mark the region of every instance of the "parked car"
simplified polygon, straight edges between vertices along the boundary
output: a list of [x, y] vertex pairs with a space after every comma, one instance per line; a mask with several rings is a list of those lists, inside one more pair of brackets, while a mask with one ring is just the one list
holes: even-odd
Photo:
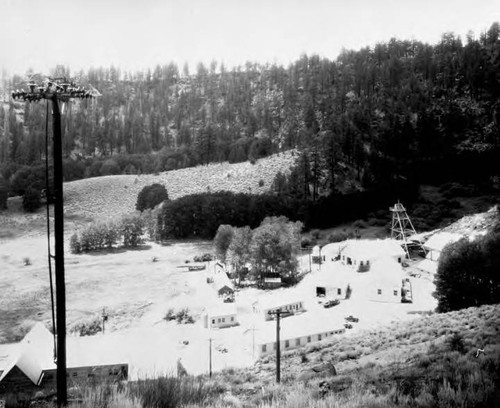
[[353, 325], [348, 323], [344, 324], [344, 327], [347, 329], [352, 329], [353, 327]]
[[341, 302], [337, 299], [332, 299], [334, 300], [329, 300], [324, 303], [323, 306], [325, 308], [329, 308], [337, 305]]
[[351, 315], [350, 315], [346, 317], [345, 316], [345, 320], [349, 322], [357, 322], [355, 323], [359, 322], [359, 318], [357, 318]]

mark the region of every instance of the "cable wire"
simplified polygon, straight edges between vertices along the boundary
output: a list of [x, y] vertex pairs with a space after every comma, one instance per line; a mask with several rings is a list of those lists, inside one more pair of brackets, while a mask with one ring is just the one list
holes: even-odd
[[50, 216], [49, 201], [50, 193], [49, 172], [48, 149], [48, 133], [49, 101], [47, 101], [46, 110], [45, 143], [45, 166], [46, 188], [46, 208], [47, 230], [47, 237], [48, 259], [49, 274], [50, 288], [51, 302], [52, 324], [53, 339], [54, 343], [53, 354], [54, 362], [57, 362], [56, 330], [55, 323], [54, 293], [53, 287], [52, 270], [52, 257], [50, 243]]

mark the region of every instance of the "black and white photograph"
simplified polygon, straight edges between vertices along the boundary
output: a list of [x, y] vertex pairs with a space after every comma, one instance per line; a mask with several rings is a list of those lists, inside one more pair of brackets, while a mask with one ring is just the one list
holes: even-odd
[[500, 408], [500, 1], [493, 0], [0, 0], [0, 408], [398, 408]]

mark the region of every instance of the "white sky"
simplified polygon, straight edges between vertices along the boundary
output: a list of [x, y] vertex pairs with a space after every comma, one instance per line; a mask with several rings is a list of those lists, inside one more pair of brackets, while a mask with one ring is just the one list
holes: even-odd
[[68, 66], [74, 71], [83, 68], [114, 65], [126, 70], [144, 69], [174, 61], [180, 68], [188, 61], [192, 73], [198, 62], [223, 61], [228, 68], [247, 62], [276, 63], [287, 65], [306, 53], [335, 59], [342, 48], [356, 49], [395, 37], [399, 39], [414, 39], [433, 44], [437, 42], [444, 32], [453, 32], [464, 39], [467, 32], [472, 29], [476, 37], [488, 29], [493, 22], [500, 21], [500, 0], [242, 0], [0, 0], [0, 67], [11, 73], [23, 74], [30, 67], [37, 72], [46, 73], [58, 63]]

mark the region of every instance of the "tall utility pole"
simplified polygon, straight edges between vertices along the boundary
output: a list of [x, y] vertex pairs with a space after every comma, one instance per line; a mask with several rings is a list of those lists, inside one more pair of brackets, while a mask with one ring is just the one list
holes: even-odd
[[279, 309], [274, 311], [270, 311], [269, 314], [274, 315], [276, 315], [276, 379], [277, 383], [280, 383], [280, 316], [282, 312], [281, 309]]
[[92, 92], [68, 82], [66, 78], [48, 79], [44, 85], [38, 87], [32, 80], [28, 85], [30, 91], [18, 90], [12, 93], [12, 97], [23, 101], [34, 102], [44, 99], [52, 101], [53, 123], [53, 150], [54, 172], [54, 196], [55, 200], [54, 209], [55, 264], [56, 300], [56, 358], [57, 370], [56, 374], [57, 392], [57, 407], [67, 406], [66, 347], [66, 311], [64, 257], [64, 220], [63, 197], [63, 177], [61, 117], [59, 106], [59, 101], [65, 102], [72, 98], [87, 99], [97, 95]]
[[56, 303], [57, 351], [57, 369], [56, 376], [58, 399], [57, 397], [58, 406], [64, 406], [67, 402], [66, 354], [66, 329], [65, 284], [64, 257], [64, 230], [63, 195], [63, 180], [62, 147], [61, 120], [57, 94], [54, 93], [51, 97], [53, 112], [53, 131], [54, 135], [53, 142], [54, 174], [54, 192], [55, 196], [54, 211], [55, 260]]
[[212, 339], [210, 336], [209, 341], [209, 376], [212, 377]]

